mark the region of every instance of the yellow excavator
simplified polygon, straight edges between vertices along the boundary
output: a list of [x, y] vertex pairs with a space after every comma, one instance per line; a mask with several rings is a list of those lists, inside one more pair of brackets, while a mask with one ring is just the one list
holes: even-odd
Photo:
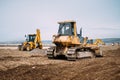
[[25, 34], [26, 40], [26, 41], [22, 43], [23, 44], [19, 46], [19, 50], [24, 51], [24, 50], [28, 51], [32, 50], [36, 48], [38, 48], [42, 49], [42, 44], [41, 40], [40, 31], [39, 29], [36, 29], [36, 34], [29, 34], [26, 36]]
[[92, 44], [97, 45], [105, 45], [105, 43], [100, 39], [96, 39], [94, 43]]
[[69, 60], [76, 60], [78, 58], [90, 57], [103, 56], [102, 53], [102, 52], [99, 46], [98, 47], [98, 43], [101, 41], [102, 42], [102, 40], [101, 40], [100, 39], [95, 42], [94, 43], [92, 39], [90, 40], [89, 41], [87, 37], [83, 38], [85, 37], [82, 37], [82, 29], [81, 27], [80, 32], [81, 33], [77, 34], [76, 22], [74, 21], [64, 21], [62, 22], [58, 22], [59, 26], [58, 33], [57, 35], [53, 35], [53, 41], [52, 41], [55, 45], [55, 46], [48, 48], [47, 53], [48, 58], [57, 58], [59, 56], [64, 56]]
[[94, 43], [93, 40], [94, 39], [88, 39], [88, 37], [84, 37], [83, 40], [83, 46], [96, 46], [105, 45], [105, 43], [100, 39], [95, 39]]

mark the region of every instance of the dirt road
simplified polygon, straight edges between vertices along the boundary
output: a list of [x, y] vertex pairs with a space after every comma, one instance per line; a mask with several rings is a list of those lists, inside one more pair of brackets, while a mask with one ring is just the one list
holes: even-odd
[[0, 49], [0, 80], [120, 80], [120, 46], [104, 46], [106, 47], [102, 47], [104, 53], [104, 57], [95, 58], [91, 59], [90, 58], [84, 59], [80, 59], [76, 61], [71, 61], [56, 59], [58, 60], [51, 60], [47, 58], [45, 50], [42, 50], [36, 49], [30, 52], [24, 52], [16, 50], [4, 49]]

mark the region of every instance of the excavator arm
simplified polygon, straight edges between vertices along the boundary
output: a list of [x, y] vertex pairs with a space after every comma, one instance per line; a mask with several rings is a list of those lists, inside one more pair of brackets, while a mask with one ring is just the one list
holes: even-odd
[[40, 31], [38, 28], [36, 31], [36, 37], [34, 41], [35, 45], [36, 48], [38, 43], [38, 46], [41, 50], [42, 48], [42, 44], [41, 40]]

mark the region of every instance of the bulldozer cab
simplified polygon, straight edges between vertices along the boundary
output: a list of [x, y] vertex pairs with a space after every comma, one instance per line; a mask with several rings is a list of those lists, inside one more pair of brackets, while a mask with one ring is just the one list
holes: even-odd
[[74, 21], [67, 21], [63, 22], [58, 22], [59, 24], [58, 35], [65, 36], [74, 36], [76, 33], [76, 27], [75, 25], [74, 27], [75, 23]]
[[58, 46], [59, 45], [65, 46], [69, 46], [74, 45], [72, 46], [76, 45], [80, 45], [80, 41], [77, 35], [76, 26], [76, 22], [74, 21], [65, 21], [61, 22], [58, 22], [59, 26], [58, 33], [57, 35], [53, 35], [53, 43]]
[[74, 30], [72, 24], [70, 23], [60, 23], [59, 29], [58, 32], [59, 35], [74, 35], [74, 31], [72, 30]]
[[26, 41], [29, 42], [34, 42], [35, 38], [36, 38], [36, 34], [28, 34], [26, 37]]

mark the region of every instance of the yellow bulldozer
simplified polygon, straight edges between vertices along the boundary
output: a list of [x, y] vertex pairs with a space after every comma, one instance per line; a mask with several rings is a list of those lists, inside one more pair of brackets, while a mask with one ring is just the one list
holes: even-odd
[[76, 22], [74, 21], [64, 21], [62, 22], [58, 22], [59, 26], [58, 33], [57, 35], [53, 35], [53, 41], [52, 41], [55, 45], [55, 46], [48, 48], [47, 53], [48, 58], [57, 58], [59, 56], [64, 56], [69, 60], [76, 60], [78, 58], [90, 57], [103, 56], [102, 53], [102, 52], [99, 46], [98, 45], [101, 41], [101, 43], [105, 43], [103, 41], [99, 39], [94, 42], [93, 41], [92, 39], [90, 40], [89, 41], [87, 37], [82, 37], [82, 29], [80, 29], [80, 33], [78, 35], [77, 33]]
[[33, 50], [33, 49], [38, 48], [42, 49], [42, 44], [41, 40], [40, 31], [39, 29], [36, 29], [36, 34], [29, 34], [26, 36], [25, 34], [26, 40], [26, 41], [21, 44], [23, 45], [19, 45], [19, 50], [24, 51], [24, 50], [28, 51]]

